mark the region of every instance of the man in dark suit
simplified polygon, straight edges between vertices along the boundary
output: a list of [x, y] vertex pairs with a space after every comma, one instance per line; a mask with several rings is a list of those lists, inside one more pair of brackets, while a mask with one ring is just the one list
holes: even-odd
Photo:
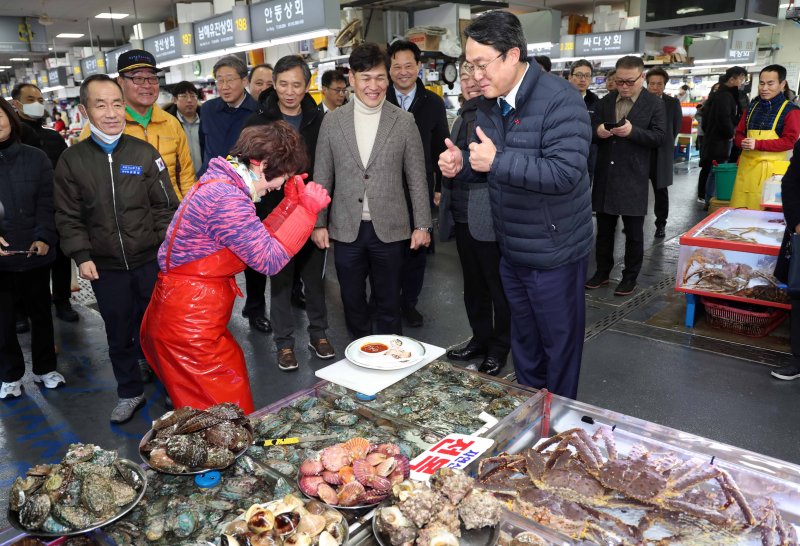
[[319, 110], [324, 114], [334, 110], [342, 105], [346, 102], [347, 82], [345, 77], [341, 71], [335, 69], [326, 71], [321, 78], [322, 101], [318, 105]]
[[[592, 79], [593, 68], [591, 63], [584, 59], [580, 59], [571, 64], [570, 71], [569, 80], [573, 85], [581, 94], [590, 116], [594, 115], [594, 109], [600, 98], [588, 88]], [[593, 143], [590, 148], [590, 153], [588, 161], [588, 167], [590, 178], [593, 177], [597, 153], [597, 145]]]
[[596, 256], [597, 265], [596, 272], [585, 284], [586, 289], [595, 289], [607, 284], [614, 265], [614, 239], [618, 217], [622, 216], [626, 238], [623, 277], [613, 293], [618, 296], [626, 296], [634, 291], [643, 260], [643, 224], [647, 211], [651, 156], [662, 143], [665, 136], [665, 114], [663, 102], [642, 87], [643, 63], [641, 57], [625, 56], [616, 61], [616, 89], [598, 102], [593, 119], [595, 139], [598, 145], [598, 155], [592, 194], [592, 205], [597, 217]]
[[646, 75], [647, 88], [649, 92], [662, 99], [665, 107], [666, 123], [665, 129], [666, 135], [660, 147], [653, 151], [650, 167], [650, 179], [654, 192], [655, 238], [664, 238], [669, 209], [668, 187], [673, 183], [674, 144], [682, 124], [682, 112], [681, 105], [679, 100], [664, 93], [665, 86], [669, 80], [669, 74], [662, 68], [653, 68]]
[[527, 42], [519, 19], [510, 12], [499, 10], [483, 13], [465, 29], [467, 69], [481, 86], [483, 96], [478, 105], [476, 127], [467, 150], [460, 150], [447, 138], [448, 148], [438, 159], [442, 174], [468, 183], [488, 185], [494, 229], [501, 253], [500, 274], [511, 312], [511, 345], [517, 382], [536, 388], [545, 388], [558, 395], [575, 398], [577, 394], [585, 326], [585, 293], [583, 287], [592, 240], [592, 223], [587, 162], [591, 137], [590, 118], [579, 95], [565, 79], [550, 76], [527, 58]]
[[[387, 101], [413, 114], [417, 126], [422, 140], [429, 196], [432, 203], [436, 181], [441, 175], [435, 160], [445, 148], [444, 141], [449, 135], [449, 131], [444, 102], [438, 95], [426, 89], [418, 74], [421, 67], [421, 52], [416, 44], [402, 39], [391, 44], [389, 48], [391, 83], [387, 92]], [[424, 280], [427, 248], [415, 250], [408, 249], [403, 266], [401, 285], [401, 300], [403, 315], [408, 325], [414, 327], [423, 326], [424, 318], [416, 308]]]
[[[356, 94], [351, 102], [324, 116], [316, 148], [314, 177], [332, 196], [330, 211], [321, 211], [311, 239], [320, 249], [329, 248], [331, 239], [336, 242], [335, 261], [347, 327], [353, 339], [373, 333], [366, 297], [366, 279], [370, 277], [375, 294], [377, 334], [402, 334], [400, 306], [400, 275], [406, 247], [415, 250], [429, 245], [432, 228], [422, 143], [412, 115], [386, 101], [386, 94], [389, 84], [388, 59], [377, 44], [367, 43], [355, 48], [349, 58], [349, 82]], [[410, 194], [410, 205], [406, 205], [405, 186]]]

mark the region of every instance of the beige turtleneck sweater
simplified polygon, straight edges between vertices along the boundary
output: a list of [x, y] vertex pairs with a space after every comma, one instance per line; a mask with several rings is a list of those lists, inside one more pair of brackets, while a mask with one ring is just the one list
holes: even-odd
[[[383, 101], [377, 106], [373, 108], [366, 105], [354, 96], [354, 121], [357, 145], [362, 163], [366, 167], [370, 157], [375, 140], [383, 106]], [[367, 221], [371, 220], [369, 209], [368, 199], [365, 191], [363, 199], [362, 220]]]

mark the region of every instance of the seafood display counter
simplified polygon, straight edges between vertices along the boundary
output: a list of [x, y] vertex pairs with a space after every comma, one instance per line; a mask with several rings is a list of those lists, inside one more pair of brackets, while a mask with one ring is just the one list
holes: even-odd
[[675, 289], [687, 294], [686, 327], [693, 327], [697, 295], [780, 309], [791, 309], [789, 298], [780, 282], [773, 275], [785, 229], [783, 213], [742, 209], [721, 208], [679, 237], [681, 246], [676, 277]]
[[[304, 465], [323, 448], [358, 437], [369, 438], [369, 445], [393, 444], [404, 457], [413, 458], [459, 426], [471, 429], [484, 423], [474, 417], [479, 412], [496, 412], [497, 422], [480, 434], [496, 442], [470, 469], [477, 487], [491, 492], [504, 503], [499, 522], [488, 546], [599, 544], [797, 544], [796, 527], [800, 522], [800, 467], [782, 461], [540, 391], [536, 391], [437, 361], [369, 401], [358, 400], [352, 391], [324, 382], [267, 406], [250, 416], [255, 442], [231, 467], [221, 471], [221, 482], [210, 488], [197, 487], [194, 476], [165, 474], [147, 470], [147, 495], [132, 511], [114, 523], [85, 537], [81, 546], [157, 545], [218, 546], [226, 525], [254, 504], [266, 503], [303, 489]], [[341, 509], [349, 528], [349, 546], [386, 546], [373, 533], [374, 506], [352, 509]], [[264, 439], [299, 437], [301, 442], [287, 445], [264, 445]], [[0, 546], [10, 545], [21, 533], [8, 530], [0, 533]], [[430, 404], [434, 394], [441, 404]], [[461, 539], [460, 546], [473, 544]]]

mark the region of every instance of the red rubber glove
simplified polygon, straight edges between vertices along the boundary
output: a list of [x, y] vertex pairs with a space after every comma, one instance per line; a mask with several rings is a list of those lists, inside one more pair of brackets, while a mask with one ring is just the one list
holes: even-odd
[[304, 191], [300, 196], [300, 206], [304, 208], [315, 215], [327, 207], [331, 200], [330, 196], [325, 188], [313, 181], [305, 185]]
[[303, 193], [305, 184], [304, 185], [303, 180], [308, 178], [308, 173], [301, 173], [303, 174], [291, 176], [284, 185], [284, 196], [294, 203], [298, 203], [300, 195]]

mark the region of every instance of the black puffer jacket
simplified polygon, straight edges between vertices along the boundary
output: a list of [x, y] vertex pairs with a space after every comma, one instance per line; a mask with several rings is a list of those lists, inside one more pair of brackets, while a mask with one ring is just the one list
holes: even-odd
[[0, 224], [0, 233], [10, 245], [10, 250], [27, 250], [35, 240], [47, 243], [51, 247], [46, 255], [29, 257], [25, 254], [0, 257], [0, 271], [25, 271], [48, 265], [55, 260], [55, 245], [57, 241], [53, 210], [53, 172], [44, 152], [33, 147], [16, 142], [0, 151], [0, 199], [6, 216]]
[[63, 153], [55, 174], [55, 198], [56, 222], [63, 252], [80, 264], [92, 259], [98, 269], [123, 270], [136, 268], [155, 259], [178, 203], [165, 165], [157, 150], [145, 141], [123, 134], [110, 156], [91, 137], [77, 144]]
[[51, 129], [43, 127], [39, 121], [33, 120], [21, 119], [22, 122], [33, 130], [37, 137], [38, 143], [29, 143], [45, 152], [51, 162], [53, 170], [55, 168], [61, 155], [67, 148], [64, 138], [58, 133]]
[[[309, 180], [313, 180], [313, 173], [316, 144], [324, 114], [320, 111], [314, 99], [307, 93], [303, 98], [301, 102], [302, 121], [300, 125], [300, 134], [305, 144], [309, 160], [308, 170]], [[283, 115], [280, 111], [277, 94], [273, 87], [261, 92], [258, 112], [252, 115], [245, 123], [244, 127], [267, 124], [271, 122], [283, 120]], [[256, 211], [260, 219], [264, 219], [281, 201], [284, 197], [283, 188], [279, 190], [270, 192], [256, 204]]]

